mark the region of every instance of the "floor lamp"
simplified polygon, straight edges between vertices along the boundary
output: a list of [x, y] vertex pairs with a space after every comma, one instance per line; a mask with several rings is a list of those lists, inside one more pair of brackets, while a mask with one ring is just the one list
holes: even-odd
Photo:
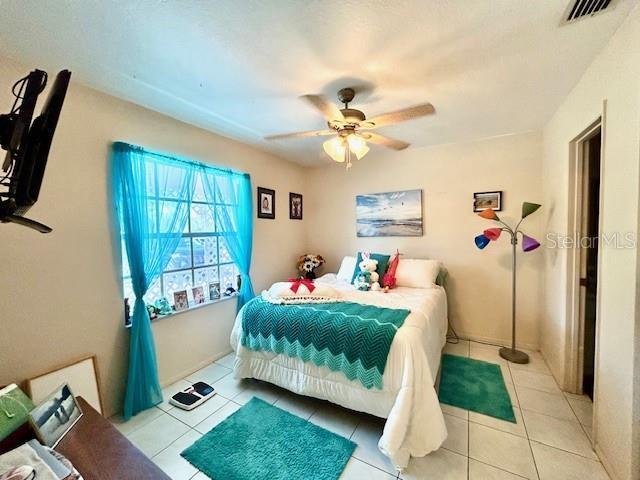
[[518, 243], [518, 234], [522, 235], [522, 250], [527, 253], [534, 250], [540, 246], [539, 242], [533, 238], [526, 235], [519, 229], [520, 225], [525, 218], [539, 209], [541, 205], [528, 202], [523, 202], [522, 207], [522, 216], [520, 220], [514, 228], [512, 228], [500, 220], [496, 212], [490, 209], [484, 210], [478, 214], [480, 217], [500, 223], [503, 226], [486, 229], [483, 233], [475, 237], [475, 243], [478, 248], [482, 250], [492, 241], [497, 241], [503, 231], [509, 234], [512, 247], [512, 344], [511, 348], [503, 347], [498, 351], [501, 357], [511, 362], [515, 363], [524, 364], [529, 362], [529, 357], [526, 353], [516, 349], [516, 247]]

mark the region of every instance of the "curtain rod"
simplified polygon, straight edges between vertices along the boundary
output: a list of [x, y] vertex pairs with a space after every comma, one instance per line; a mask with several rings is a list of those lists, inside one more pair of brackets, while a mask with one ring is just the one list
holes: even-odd
[[134, 150], [141, 151], [147, 154], [191, 165], [194, 164], [206, 169], [215, 170], [220, 172], [229, 174], [250, 177], [248, 173], [226, 168], [217, 167], [203, 162], [183, 158], [150, 150], [140, 146], [120, 141], [112, 142], [112, 148], [115, 150]]

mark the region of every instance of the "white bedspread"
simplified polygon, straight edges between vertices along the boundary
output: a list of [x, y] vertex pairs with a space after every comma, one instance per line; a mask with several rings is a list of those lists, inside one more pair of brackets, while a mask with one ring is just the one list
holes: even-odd
[[349, 283], [338, 280], [334, 274], [328, 274], [315, 281], [328, 284], [339, 290], [344, 300], [385, 307], [410, 309], [411, 313], [396, 334], [390, 349], [383, 377], [383, 390], [367, 389], [356, 380], [350, 382], [341, 371], [336, 372], [286, 355], [269, 352], [254, 352], [241, 346], [242, 311], [238, 314], [231, 336], [231, 344], [236, 353], [234, 372], [235, 378], [254, 378], [272, 383], [296, 393], [326, 400], [353, 410], [364, 412], [387, 419], [378, 447], [400, 469], [407, 466], [410, 456], [421, 457], [439, 448], [448, 435], [434, 385], [440, 362], [441, 352], [446, 340], [447, 320], [446, 294], [441, 287], [422, 289], [399, 287], [387, 293], [357, 291]]

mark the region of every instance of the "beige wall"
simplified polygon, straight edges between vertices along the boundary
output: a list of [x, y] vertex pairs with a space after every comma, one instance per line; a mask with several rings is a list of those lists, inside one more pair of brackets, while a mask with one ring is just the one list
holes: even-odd
[[[544, 202], [550, 207], [544, 212], [546, 231], [568, 234], [569, 143], [603, 113], [603, 100], [606, 104], [603, 144], [603, 165], [601, 217], [601, 234], [638, 233], [638, 197], [640, 146], [640, 8], [636, 7], [555, 114], [544, 130], [544, 157], [543, 170]], [[619, 479], [640, 478], [637, 450], [632, 456], [632, 424], [638, 429], [639, 418], [632, 415], [633, 396], [634, 336], [638, 335], [635, 325], [638, 313], [637, 268], [637, 249], [615, 248], [601, 244], [599, 281], [600, 301], [596, 385], [596, 408], [594, 429], [597, 447], [609, 471]], [[568, 329], [566, 311], [567, 251], [547, 249], [545, 263], [546, 304], [541, 331], [542, 350], [558, 380], [563, 384], [568, 370], [566, 351]]]
[[[112, 202], [109, 194], [108, 155], [111, 141], [121, 140], [217, 165], [226, 166], [251, 173], [253, 186], [273, 187], [277, 192], [276, 220], [256, 219], [252, 276], [257, 290], [294, 272], [296, 259], [305, 241], [305, 221], [288, 220], [288, 191], [304, 193], [304, 174], [302, 168], [242, 144], [207, 132], [88, 88], [72, 83], [63, 110], [51, 153], [39, 203], [29, 212], [29, 216], [52, 226], [55, 231], [45, 236], [24, 228], [8, 224], [0, 226], [0, 384], [21, 380], [86, 353], [97, 353], [108, 414], [119, 409], [125, 379], [128, 333], [123, 326], [119, 255], [111, 226]], [[154, 324], [161, 382], [166, 384], [196, 369], [204, 363], [229, 351], [229, 336], [235, 312], [235, 301], [225, 301], [217, 304], [163, 319]], [[32, 68], [0, 59], [0, 112], [8, 111], [12, 102], [9, 92], [13, 82]]]
[[[0, 384], [22, 379], [86, 353], [97, 353], [108, 414], [119, 410], [125, 379], [128, 334], [122, 325], [119, 255], [113, 235], [108, 179], [108, 146], [115, 139], [249, 172], [254, 184], [277, 189], [277, 221], [256, 219], [252, 275], [257, 290], [293, 272], [296, 256], [304, 250], [317, 251], [329, 259], [326, 271], [335, 270], [342, 256], [364, 249], [391, 252], [398, 248], [408, 256], [439, 258], [449, 270], [450, 317], [460, 334], [478, 339], [507, 342], [510, 335], [510, 253], [506, 239], [479, 252], [473, 244], [473, 237], [491, 224], [471, 212], [472, 192], [503, 189], [506, 221], [518, 219], [521, 201], [540, 201], [544, 208], [525, 223], [525, 230], [541, 240], [546, 232], [568, 233], [568, 143], [602, 113], [603, 100], [607, 101], [604, 159], [602, 225], [604, 233], [638, 231], [640, 158], [640, 8], [636, 8], [549, 122], [542, 133], [526, 133], [461, 144], [412, 149], [392, 154], [375, 149], [348, 173], [336, 164], [307, 170], [237, 142], [204, 131], [76, 84], [71, 85], [53, 147], [40, 201], [29, 214], [55, 228], [47, 237], [13, 225], [0, 225]], [[601, 249], [601, 311], [595, 429], [597, 446], [609, 470], [621, 479], [638, 479], [640, 440], [638, 401], [633, 415], [634, 382], [638, 399], [638, 371], [633, 377], [634, 335], [638, 349], [638, 250]], [[534, 253], [519, 255], [519, 343], [532, 348], [540, 346], [556, 377], [563, 383], [566, 371], [566, 251], [542, 248]], [[161, 380], [165, 385], [229, 350], [228, 338], [235, 311], [234, 301], [227, 301], [154, 322]], [[355, 234], [355, 194], [417, 188], [424, 190], [424, 237], [358, 239]], [[6, 112], [12, 103], [8, 87], [31, 68], [0, 59], [0, 112]], [[287, 192], [305, 193], [305, 222], [288, 220]]]
[[[521, 201], [540, 202], [542, 198], [541, 175], [541, 137], [539, 133], [526, 133], [467, 143], [424, 148], [413, 148], [397, 153], [374, 149], [348, 172], [336, 164], [310, 170], [306, 213], [313, 221], [308, 224], [309, 247], [328, 258], [327, 270], [336, 270], [343, 255], [353, 255], [359, 250], [391, 253], [398, 249], [408, 257], [440, 259], [448, 270], [449, 316], [460, 335], [488, 341], [510, 342], [511, 332], [511, 249], [506, 237], [480, 251], [474, 245], [473, 238], [494, 223], [478, 217], [472, 210], [473, 192], [504, 190], [504, 211], [500, 214], [509, 224], [520, 218]], [[398, 190], [423, 189], [424, 236], [420, 237], [357, 238], [355, 228], [355, 195]], [[537, 349], [541, 296], [542, 253], [540, 249], [528, 254], [519, 253], [518, 341], [527, 347]], [[526, 221], [524, 229], [533, 236], [542, 239], [541, 214], [536, 214]]]

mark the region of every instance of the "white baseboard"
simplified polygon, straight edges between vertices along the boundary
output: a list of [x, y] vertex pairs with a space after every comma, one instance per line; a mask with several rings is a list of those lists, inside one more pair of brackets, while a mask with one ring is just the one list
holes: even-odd
[[600, 447], [599, 444], [596, 443], [594, 447], [595, 451], [601, 462], [605, 470], [611, 479], [612, 480], [623, 480], [615, 471], [613, 467]]
[[545, 353], [544, 348], [540, 348], [540, 353], [549, 369], [549, 370], [562, 391], [573, 393], [578, 393], [576, 392], [572, 392], [570, 388], [566, 388], [568, 387], [566, 383], [563, 378], [559, 378], [553, 368], [551, 363], [549, 362], [548, 357]]
[[231, 348], [229, 351], [218, 353], [210, 357], [208, 357], [204, 360], [196, 365], [173, 376], [167, 379], [163, 379], [160, 383], [162, 388], [164, 388], [177, 382], [205, 367], [232, 352]]
[[[505, 346], [511, 346], [511, 339], [501, 339], [497, 338], [474, 335], [467, 334], [466, 332], [459, 332], [458, 336], [462, 339], [474, 341], [481, 343], [485, 343], [498, 345]], [[519, 343], [518, 342], [517, 346], [526, 350], [538, 352], [539, 350], [539, 344]]]

